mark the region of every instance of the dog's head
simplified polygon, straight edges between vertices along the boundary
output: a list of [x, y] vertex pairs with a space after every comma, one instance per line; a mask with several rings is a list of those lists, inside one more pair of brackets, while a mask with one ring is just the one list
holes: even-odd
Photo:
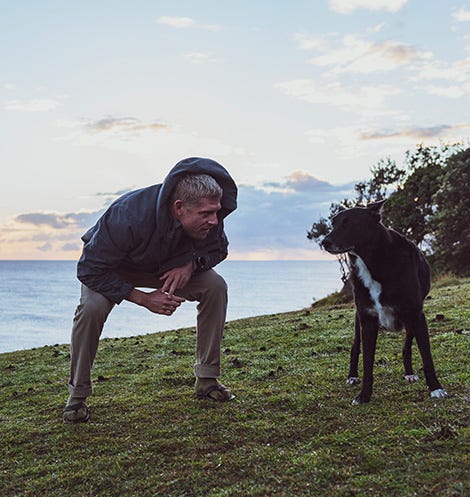
[[365, 207], [355, 207], [339, 212], [332, 220], [333, 230], [321, 241], [321, 246], [330, 253], [337, 254], [353, 251], [362, 245], [367, 244], [376, 232], [380, 225], [381, 218], [380, 211], [385, 200], [370, 204]]

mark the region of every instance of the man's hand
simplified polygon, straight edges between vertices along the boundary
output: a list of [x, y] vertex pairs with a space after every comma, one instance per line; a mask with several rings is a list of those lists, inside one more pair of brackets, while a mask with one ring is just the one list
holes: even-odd
[[184, 287], [189, 281], [192, 275], [193, 265], [192, 260], [185, 265], [181, 267], [171, 269], [163, 274], [160, 279], [164, 282], [161, 291], [167, 293], [171, 296], [173, 296], [175, 291]]
[[162, 291], [162, 289], [155, 290], [150, 292], [144, 292], [140, 290], [133, 289], [127, 298], [127, 300], [142, 306], [154, 313], [168, 315], [172, 315], [185, 299], [177, 296], [171, 295]]

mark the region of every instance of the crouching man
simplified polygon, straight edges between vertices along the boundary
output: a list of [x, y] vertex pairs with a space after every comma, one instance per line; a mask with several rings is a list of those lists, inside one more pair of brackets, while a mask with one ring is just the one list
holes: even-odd
[[[86, 400], [92, 393], [91, 372], [103, 326], [114, 305], [126, 300], [143, 307], [154, 313], [171, 316], [184, 300], [197, 301], [196, 363], [194, 367], [196, 396], [221, 402], [235, 398], [232, 392], [219, 382], [221, 341], [226, 317], [227, 301], [227, 286], [223, 278], [211, 268], [226, 258], [228, 243], [223, 226], [223, 219], [236, 209], [237, 187], [228, 172], [218, 163], [210, 159], [190, 158], [181, 161], [170, 171], [163, 183], [130, 192], [115, 201], [92, 228], [82, 238], [84, 243], [83, 252], [78, 264], [77, 275], [82, 284], [80, 302], [75, 313], [71, 339], [71, 370], [69, 382], [69, 398], [63, 414], [64, 421], [71, 423], [87, 422], [90, 416]], [[155, 290], [144, 291], [138, 287]]]

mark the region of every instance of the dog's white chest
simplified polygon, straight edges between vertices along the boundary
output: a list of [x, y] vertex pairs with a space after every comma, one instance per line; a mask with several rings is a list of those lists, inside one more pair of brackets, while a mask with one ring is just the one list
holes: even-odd
[[371, 308], [368, 309], [369, 313], [377, 316], [380, 326], [386, 329], [394, 329], [395, 325], [395, 316], [392, 308], [388, 306], [383, 306], [380, 301], [380, 297], [382, 290], [381, 284], [373, 279], [368, 268], [362, 259], [354, 253], [356, 259], [354, 263], [357, 270], [357, 275], [364, 285], [369, 291], [371, 299], [373, 304]]

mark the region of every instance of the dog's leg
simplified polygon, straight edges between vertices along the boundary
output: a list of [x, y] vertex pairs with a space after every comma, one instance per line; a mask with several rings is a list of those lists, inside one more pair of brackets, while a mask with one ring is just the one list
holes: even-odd
[[352, 403], [355, 405], [369, 402], [372, 394], [373, 376], [373, 369], [375, 354], [378, 331], [378, 324], [377, 319], [369, 316], [365, 317], [361, 316], [360, 320], [361, 326], [361, 339], [363, 350], [363, 377], [362, 388], [360, 394]]
[[418, 376], [414, 373], [412, 365], [412, 348], [413, 335], [410, 329], [407, 327], [406, 331], [403, 349], [402, 354], [405, 373], [404, 379], [411, 383], [419, 380]]
[[360, 327], [360, 322], [358, 313], [356, 311], [355, 317], [354, 334], [354, 338], [350, 354], [350, 366], [347, 380], [347, 384], [351, 385], [355, 385], [359, 383], [358, 364], [359, 357], [361, 344]]
[[428, 388], [429, 388], [431, 397], [436, 398], [444, 398], [448, 396], [447, 392], [443, 388], [437, 378], [431, 352], [428, 329], [424, 313], [421, 312], [420, 314], [410, 319], [410, 324], [415, 331], [414, 332], [422, 359], [425, 378]]

